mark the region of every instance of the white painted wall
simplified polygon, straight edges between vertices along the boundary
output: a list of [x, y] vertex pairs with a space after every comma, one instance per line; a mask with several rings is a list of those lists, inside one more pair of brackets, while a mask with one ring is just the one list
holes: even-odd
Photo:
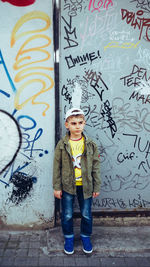
[[55, 123], [54, 102], [54, 79], [53, 46], [52, 1], [46, 0], [43, 1], [37, 0], [20, 1], [23, 6], [17, 6], [19, 2], [10, 0], [4, 2], [0, 0], [0, 7], [0, 88], [0, 174], [0, 224], [5, 226], [30, 227], [46, 225], [53, 220], [54, 210], [54, 202], [52, 186], [52, 170], [54, 146], [54, 129]]

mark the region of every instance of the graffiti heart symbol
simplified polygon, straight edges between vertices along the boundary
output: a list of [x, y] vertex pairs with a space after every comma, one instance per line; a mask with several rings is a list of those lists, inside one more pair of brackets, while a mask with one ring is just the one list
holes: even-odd
[[7, 112], [3, 110], [0, 110], [0, 174], [14, 161], [20, 149], [21, 145], [21, 132], [18, 124], [14, 117], [12, 116]]
[[36, 0], [0, 0], [3, 2], [7, 2], [13, 5], [18, 6], [28, 6], [33, 4]]

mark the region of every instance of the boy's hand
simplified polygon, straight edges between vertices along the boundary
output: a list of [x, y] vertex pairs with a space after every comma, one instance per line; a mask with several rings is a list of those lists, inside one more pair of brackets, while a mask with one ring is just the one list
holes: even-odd
[[62, 197], [62, 192], [63, 191], [59, 190], [60, 191], [54, 190], [54, 196], [59, 199], [63, 198]]
[[93, 198], [97, 198], [95, 197], [99, 196], [100, 193], [98, 192], [93, 192]]

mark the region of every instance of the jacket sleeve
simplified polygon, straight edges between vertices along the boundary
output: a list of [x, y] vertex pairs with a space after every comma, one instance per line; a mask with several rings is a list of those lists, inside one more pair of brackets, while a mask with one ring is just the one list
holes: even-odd
[[53, 186], [54, 190], [62, 190], [62, 177], [61, 173], [62, 167], [62, 152], [60, 147], [61, 145], [61, 140], [60, 140], [57, 145], [55, 151], [54, 155], [53, 170]]
[[93, 162], [92, 170], [93, 184], [93, 192], [100, 192], [101, 179], [100, 176], [100, 157], [97, 146], [94, 142], [94, 147]]

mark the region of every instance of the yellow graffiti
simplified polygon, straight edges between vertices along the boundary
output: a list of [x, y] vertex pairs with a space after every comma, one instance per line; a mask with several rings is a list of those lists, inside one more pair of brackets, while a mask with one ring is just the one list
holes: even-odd
[[127, 42], [120, 44], [119, 43], [119, 42], [114, 41], [109, 43], [108, 44], [108, 45], [104, 47], [104, 51], [105, 50], [108, 48], [118, 48], [127, 49], [136, 48], [140, 42], [139, 40], [136, 44], [135, 44], [131, 42]]
[[[22, 17], [16, 24], [12, 32], [11, 41], [11, 47], [13, 47], [18, 40], [25, 36], [27, 36], [26, 40], [23, 43], [18, 51], [16, 56], [14, 65], [13, 66], [14, 70], [21, 70], [15, 75], [14, 81], [18, 83], [24, 80], [26, 81], [19, 87], [15, 96], [14, 104], [16, 109], [19, 110], [21, 109], [30, 102], [34, 105], [45, 105], [46, 107], [42, 113], [44, 117], [50, 106], [47, 102], [41, 101], [37, 101], [42, 94], [52, 89], [54, 85], [54, 81], [52, 77], [45, 72], [53, 71], [53, 67], [47, 67], [43, 66], [43, 62], [47, 62], [51, 56], [49, 52], [45, 49], [51, 45], [51, 39], [47, 35], [43, 34], [37, 34], [37, 32], [45, 31], [49, 28], [51, 24], [49, 16], [45, 12], [35, 11], [27, 14]], [[21, 27], [30, 20], [34, 19], [38, 19], [42, 20], [46, 22], [46, 26], [42, 28], [34, 30], [27, 31], [19, 33]], [[35, 91], [31, 97], [31, 87], [30, 90], [30, 97], [28, 97], [27, 91], [29, 90], [29, 86], [34, 85], [32, 84], [37, 84], [33, 87]], [[37, 86], [38, 82], [41, 86], [42, 83], [42, 88], [38, 90]], [[23, 95], [27, 96], [25, 100], [21, 101]], [[35, 39], [37, 45], [33, 46]], [[42, 62], [42, 66], [36, 65]], [[48, 86], [45, 80], [46, 78], [48, 82]], [[32, 78], [29, 80], [27, 79]], [[37, 44], [40, 43], [40, 45]]]
[[[45, 35], [36, 35], [27, 39], [21, 47], [18, 52], [15, 61], [16, 59], [16, 63], [14, 65], [14, 69], [16, 70], [24, 67], [28, 65], [36, 63], [41, 62], [47, 61], [50, 57], [50, 56], [49, 52], [44, 49], [41, 49], [47, 47], [51, 44], [51, 42], [50, 38]], [[45, 53], [47, 57], [41, 60], [32, 61], [32, 62], [24, 64], [25, 65], [18, 66], [19, 64], [25, 60], [29, 60], [32, 58], [29, 56], [24, 57], [19, 60], [19, 57], [24, 54], [26, 53], [33, 52], [38, 52], [36, 51], [43, 53]], [[24, 47], [28, 45], [29, 43], [35, 39], [43, 39], [42, 42], [44, 39], [44, 38], [48, 40], [47, 44], [39, 47], [36, 47], [28, 49], [24, 49]]]
[[[12, 33], [11, 42], [11, 48], [14, 45], [17, 40], [26, 35], [31, 34], [38, 32], [41, 32], [47, 30], [50, 26], [51, 24], [49, 16], [45, 13], [40, 11], [34, 11], [26, 14], [20, 18], [13, 29]], [[40, 19], [46, 22], [46, 26], [43, 28], [36, 30], [32, 30], [23, 32], [17, 35], [17, 33], [21, 27], [22, 25], [31, 20], [33, 20], [34, 19]]]

